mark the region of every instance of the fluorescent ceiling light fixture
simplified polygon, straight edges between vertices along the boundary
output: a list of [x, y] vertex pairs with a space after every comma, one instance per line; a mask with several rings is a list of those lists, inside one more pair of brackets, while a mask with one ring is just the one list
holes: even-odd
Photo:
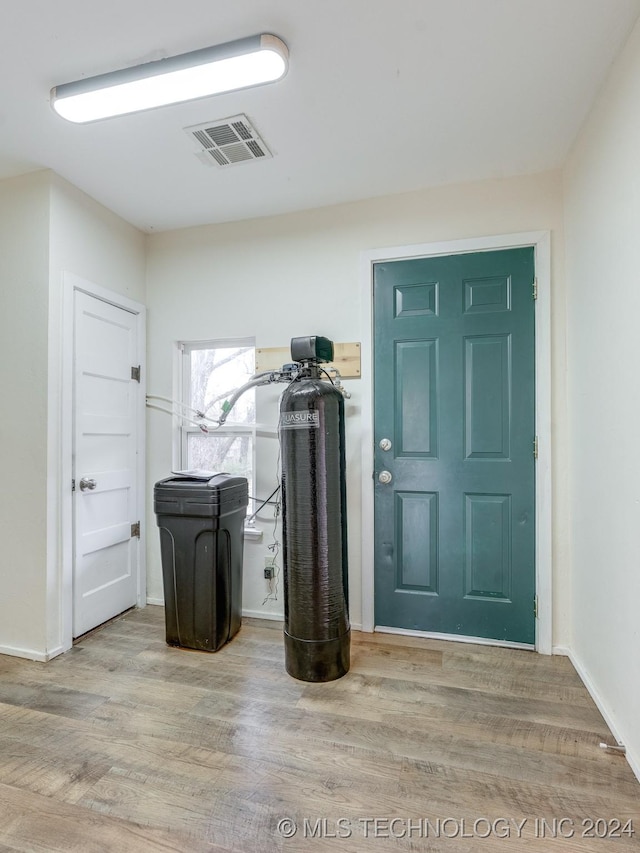
[[262, 34], [227, 43], [57, 86], [51, 90], [51, 102], [55, 111], [64, 118], [75, 123], [83, 123], [172, 104], [276, 81], [286, 74], [288, 63], [287, 45], [274, 35]]

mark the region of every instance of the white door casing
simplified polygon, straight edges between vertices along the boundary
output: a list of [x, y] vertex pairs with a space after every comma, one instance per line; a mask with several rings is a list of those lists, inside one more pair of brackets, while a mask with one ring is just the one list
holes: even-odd
[[74, 518], [73, 636], [77, 637], [136, 604], [137, 598], [137, 546], [132, 537], [132, 523], [137, 522], [137, 494], [136, 461], [138, 445], [136, 411], [140, 387], [137, 377], [132, 377], [132, 366], [137, 367], [136, 316], [130, 311], [76, 290], [75, 299], [74, 344]]
[[146, 606], [145, 531], [145, 460], [146, 310], [143, 305], [119, 293], [95, 284], [66, 270], [63, 274], [62, 313], [60, 331], [60, 349], [61, 383], [55, 397], [59, 398], [60, 426], [58, 474], [55, 478], [59, 503], [57, 535], [58, 547], [58, 603], [55, 609], [60, 614], [57, 618], [54, 612], [55, 598], [52, 598], [50, 611], [54, 632], [56, 621], [59, 640], [52, 636], [46, 660], [72, 647], [74, 632], [74, 557], [76, 545], [74, 527], [74, 520], [76, 492], [72, 492], [72, 483], [75, 478], [74, 347], [75, 303], [77, 294], [87, 294], [107, 305], [126, 310], [133, 316], [136, 327], [136, 354], [131, 366], [140, 364], [141, 378], [135, 408], [135, 426], [137, 438], [135, 469], [136, 497], [131, 522], [141, 520], [141, 536], [131, 540], [135, 555], [135, 569], [136, 597], [134, 603], [138, 606]]
[[[522, 233], [375, 249], [361, 252], [362, 331], [362, 375], [371, 377], [367, 383], [363, 378], [362, 397], [362, 537], [361, 547], [362, 563], [362, 631], [375, 631], [374, 607], [373, 500], [373, 389], [372, 385], [373, 331], [372, 284], [373, 264], [377, 262], [478, 251], [533, 246], [535, 251], [535, 265], [537, 281], [537, 298], [535, 306], [536, 339], [535, 343], [536, 403], [536, 434], [538, 438], [538, 456], [536, 466], [536, 586], [538, 601], [538, 613], [536, 627], [536, 651], [546, 654], [552, 653], [552, 511], [551, 426], [551, 267], [549, 232], [527, 232]], [[397, 633], [411, 634], [415, 632], [398, 629]]]

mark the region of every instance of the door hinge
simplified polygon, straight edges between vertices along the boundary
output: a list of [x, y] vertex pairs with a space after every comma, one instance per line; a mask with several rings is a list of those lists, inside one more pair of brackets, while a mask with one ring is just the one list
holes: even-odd
[[131, 379], [137, 381], [139, 384], [141, 380], [141, 368], [138, 364], [138, 366], [131, 366]]
[[537, 301], [538, 295], [538, 282], [536, 277], [533, 282], [532, 291], [533, 299]]
[[137, 522], [132, 524], [131, 527], [131, 538], [135, 537], [140, 538], [141, 533], [140, 530], [140, 523], [139, 521]]
[[75, 492], [76, 488], [76, 483], [75, 479], [72, 479], [71, 484], [71, 491], [74, 492]]
[[538, 595], [534, 596], [534, 618], [538, 618]]
[[533, 453], [534, 459], [538, 459], [539, 451], [538, 442], [538, 438], [539, 437], [535, 436], [533, 442]]

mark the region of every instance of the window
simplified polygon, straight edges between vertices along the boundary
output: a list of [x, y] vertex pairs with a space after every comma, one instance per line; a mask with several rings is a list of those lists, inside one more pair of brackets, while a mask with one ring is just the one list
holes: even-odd
[[[255, 343], [253, 339], [182, 343], [183, 367], [182, 402], [215, 420], [221, 415], [223, 405], [235, 390], [248, 381], [255, 372]], [[201, 469], [232, 474], [246, 477], [252, 489], [254, 473], [255, 425], [255, 388], [241, 396], [230, 413], [227, 421], [222, 428], [216, 429], [211, 424], [209, 433], [204, 433], [196, 423], [184, 422], [181, 427], [181, 469]]]

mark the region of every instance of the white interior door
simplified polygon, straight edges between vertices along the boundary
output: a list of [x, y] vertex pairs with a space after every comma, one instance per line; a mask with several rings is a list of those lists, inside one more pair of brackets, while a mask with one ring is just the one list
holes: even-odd
[[132, 375], [132, 366], [137, 365], [137, 318], [135, 314], [76, 290], [74, 309], [74, 436], [73, 477], [75, 482], [74, 505], [73, 636], [77, 637], [136, 604], [138, 584], [139, 540], [132, 535], [132, 524], [137, 523], [137, 409], [140, 384]]

